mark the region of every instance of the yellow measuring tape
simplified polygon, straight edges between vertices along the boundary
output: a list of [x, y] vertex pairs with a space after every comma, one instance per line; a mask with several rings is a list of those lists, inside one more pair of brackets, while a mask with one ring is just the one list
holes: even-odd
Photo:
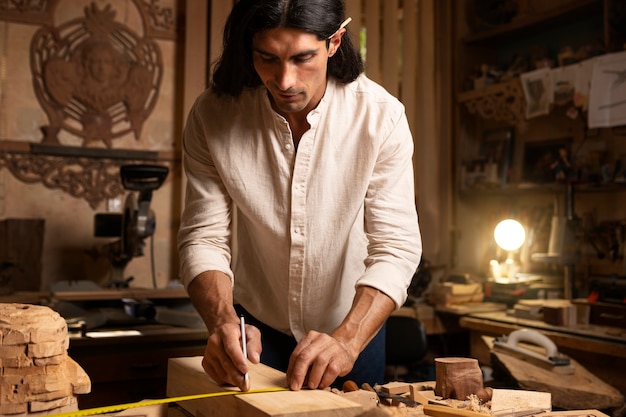
[[51, 414], [46, 417], [79, 417], [110, 413], [128, 409], [176, 402], [232, 395], [236, 395], [273, 392], [285, 391], [289, 388], [278, 387], [276, 388], [270, 388], [245, 391], [226, 391], [214, 393], [199, 394], [167, 398], [162, 399], [148, 400], [130, 403], [107, 406], [56, 414]]

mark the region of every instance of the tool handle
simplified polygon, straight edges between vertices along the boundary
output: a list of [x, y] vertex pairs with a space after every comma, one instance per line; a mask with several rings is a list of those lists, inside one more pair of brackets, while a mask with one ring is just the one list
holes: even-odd
[[142, 164], [137, 164], [133, 165], [124, 165], [120, 167], [120, 175], [123, 187], [128, 190], [141, 191], [149, 191], [158, 189], [161, 186], [168, 174], [169, 170], [166, 166]]
[[526, 329], [520, 329], [510, 333], [506, 342], [516, 347], [519, 342], [526, 342], [535, 344], [544, 348], [546, 352], [546, 356], [549, 358], [556, 358], [558, 355], [558, 351], [556, 346], [553, 341], [543, 334], [539, 332]]

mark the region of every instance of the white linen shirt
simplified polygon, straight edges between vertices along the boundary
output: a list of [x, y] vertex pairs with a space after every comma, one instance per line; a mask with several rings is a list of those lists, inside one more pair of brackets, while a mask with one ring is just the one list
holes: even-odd
[[420, 259], [422, 246], [414, 198], [414, 183], [412, 162], [413, 144], [403, 105], [380, 86], [362, 75], [352, 83], [342, 85], [330, 77], [323, 99], [306, 117], [311, 127], [302, 137], [296, 151], [288, 121], [273, 110], [265, 87], [245, 90], [239, 98], [216, 97], [209, 89], [197, 99], [190, 113], [184, 134], [183, 157], [187, 178], [186, 203], [178, 236], [182, 279], [186, 287], [199, 274], [208, 270], [218, 270], [228, 274], [234, 285], [234, 299], [262, 322], [299, 340], [310, 330], [330, 333], [338, 327], [351, 307], [357, 286], [366, 285], [378, 289], [392, 298], [398, 307], [404, 303], [409, 285]]

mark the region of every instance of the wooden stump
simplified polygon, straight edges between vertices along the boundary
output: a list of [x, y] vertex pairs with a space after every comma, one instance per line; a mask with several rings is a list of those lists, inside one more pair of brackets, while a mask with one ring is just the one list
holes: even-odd
[[449, 357], [445, 358], [436, 358], [435, 361], [436, 378], [435, 393], [444, 398], [449, 398], [461, 400], [466, 400], [470, 394], [475, 394], [483, 388], [483, 383], [482, 372], [476, 359], [470, 358]]
[[69, 340], [66, 322], [60, 315], [48, 307], [24, 304], [0, 303], [0, 416], [29, 413], [29, 415], [41, 415], [74, 411], [78, 409], [75, 394], [89, 393], [91, 389], [90, 379], [82, 368], [67, 355]]

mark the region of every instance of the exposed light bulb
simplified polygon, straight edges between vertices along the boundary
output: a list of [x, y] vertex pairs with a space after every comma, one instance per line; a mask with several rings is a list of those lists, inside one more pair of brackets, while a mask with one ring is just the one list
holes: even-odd
[[514, 251], [520, 248], [523, 244], [525, 240], [525, 229], [518, 221], [511, 219], [507, 219], [499, 222], [494, 231], [494, 237], [496, 242], [499, 247], [507, 251]]

